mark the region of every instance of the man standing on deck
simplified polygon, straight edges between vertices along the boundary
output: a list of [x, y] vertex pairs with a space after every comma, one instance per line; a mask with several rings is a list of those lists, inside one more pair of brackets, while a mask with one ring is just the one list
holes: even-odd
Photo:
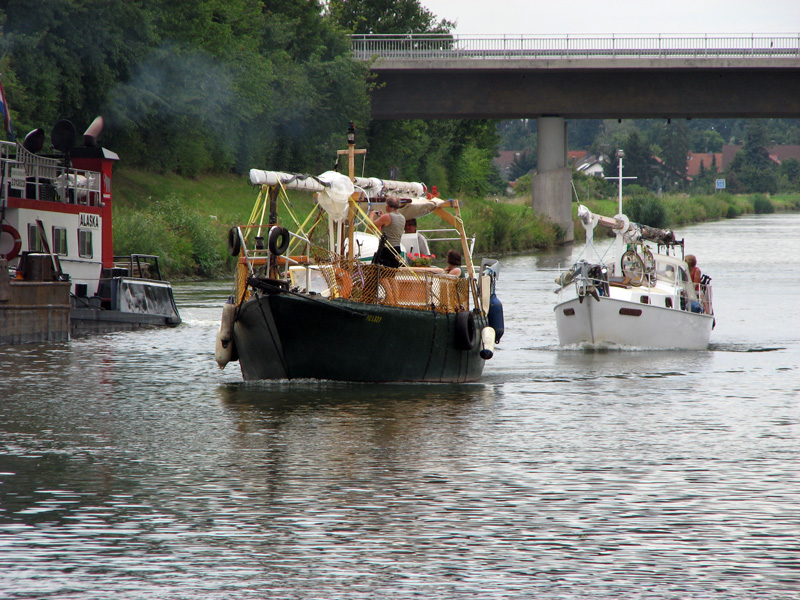
[[386, 212], [376, 211], [371, 211], [369, 215], [373, 222], [385, 237], [385, 244], [375, 256], [374, 263], [397, 269], [400, 264], [401, 249], [400, 242], [405, 229], [406, 218], [398, 212], [400, 201], [395, 197], [387, 197], [385, 201]]

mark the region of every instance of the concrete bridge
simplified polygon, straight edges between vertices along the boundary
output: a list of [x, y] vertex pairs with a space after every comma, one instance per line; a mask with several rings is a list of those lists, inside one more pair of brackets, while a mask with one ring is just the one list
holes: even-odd
[[351, 36], [351, 46], [355, 57], [369, 62], [378, 84], [372, 94], [372, 119], [491, 119], [538, 118], [538, 172], [534, 182], [533, 207], [564, 227], [571, 239], [571, 171], [567, 165], [566, 119], [591, 118], [800, 118], [800, 34], [639, 36], [472, 36], [422, 34]]

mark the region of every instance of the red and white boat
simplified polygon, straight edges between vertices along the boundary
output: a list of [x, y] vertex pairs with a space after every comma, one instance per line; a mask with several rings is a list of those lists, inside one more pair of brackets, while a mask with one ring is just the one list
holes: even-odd
[[162, 280], [157, 257], [149, 255], [114, 256], [112, 221], [112, 170], [117, 154], [97, 145], [97, 138], [104, 125], [99, 116], [85, 132], [82, 145], [75, 145], [76, 130], [70, 121], [62, 120], [52, 129], [51, 142], [57, 154], [42, 154], [46, 135], [42, 129], [31, 131], [22, 143], [0, 141], [0, 219], [2, 227], [0, 238], [0, 344], [67, 340], [70, 335], [179, 324], [180, 318], [169, 282]]

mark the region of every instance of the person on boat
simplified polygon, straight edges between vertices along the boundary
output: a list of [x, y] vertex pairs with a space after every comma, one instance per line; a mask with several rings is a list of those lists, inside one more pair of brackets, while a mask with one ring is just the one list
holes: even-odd
[[698, 290], [702, 279], [702, 274], [699, 268], [697, 268], [697, 261], [695, 255], [688, 255], [684, 258], [689, 268], [689, 273], [691, 280], [695, 285]]
[[398, 211], [400, 203], [396, 197], [387, 197], [385, 201], [386, 212], [378, 211], [371, 211], [369, 215], [371, 219], [385, 237], [386, 241], [384, 246], [374, 258], [374, 263], [393, 268], [399, 268], [399, 258], [401, 254], [401, 238], [404, 232], [406, 220]]
[[[384, 242], [373, 257], [373, 263], [395, 269], [399, 268], [401, 252], [401, 239], [405, 229], [406, 218], [398, 212], [400, 205], [399, 199], [392, 197], [387, 197], [385, 201], [386, 212], [372, 211], [369, 215], [373, 222], [380, 230], [384, 238]], [[394, 270], [381, 274], [380, 282], [386, 293], [385, 300], [387, 304], [395, 304], [398, 299], [398, 291]]]
[[447, 254], [447, 265], [444, 270], [444, 273], [452, 276], [459, 277], [461, 276], [462, 272], [461, 268], [462, 260], [461, 254], [455, 250], [449, 250]]
[[[686, 255], [685, 260], [686, 263], [689, 268], [689, 276], [698, 294], [702, 299], [702, 287], [701, 289], [702, 274], [701, 270], [697, 267], [697, 261], [695, 255]], [[690, 310], [693, 312], [706, 312], [705, 304], [697, 301], [692, 301], [690, 304]]]

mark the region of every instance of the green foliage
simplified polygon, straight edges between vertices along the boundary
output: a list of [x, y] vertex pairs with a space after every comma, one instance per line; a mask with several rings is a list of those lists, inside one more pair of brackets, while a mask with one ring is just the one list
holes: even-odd
[[456, 26], [452, 22], [442, 19], [437, 21], [437, 17], [417, 0], [372, 0], [368, 2], [355, 2], [347, 0], [329, 0], [327, 7], [329, 16], [344, 29], [356, 34], [395, 34], [418, 33], [448, 33]]
[[423, 181], [430, 186], [436, 185], [442, 197], [459, 195], [478, 196], [502, 192], [504, 185], [492, 162], [497, 141], [496, 125], [494, 121], [412, 120], [408, 121], [373, 121], [367, 133], [369, 153], [366, 158], [366, 172], [371, 175], [386, 178]]
[[736, 155], [727, 168], [728, 187], [735, 193], [759, 192], [773, 194], [778, 191], [778, 166], [770, 159], [767, 147], [769, 140], [765, 123], [759, 120], [754, 120], [748, 124], [744, 144], [741, 152]]
[[349, 44], [340, 27], [322, 16], [322, 5], [316, 0], [280, 0], [266, 4], [258, 0], [189, 0], [179, 3], [158, 0], [145, 3], [108, 0], [99, 11], [95, 2], [22, 0], [4, 4], [6, 18], [0, 39], [9, 58], [6, 88], [18, 129], [52, 126], [58, 117], [70, 118], [80, 130], [101, 114], [107, 120], [102, 143], [117, 152], [128, 165], [161, 173], [174, 172], [193, 177], [205, 172], [246, 171], [253, 166], [317, 171], [330, 169], [332, 152], [341, 147], [348, 121], [365, 124], [369, 117], [367, 65], [349, 57]]
[[653, 194], [646, 191], [635, 195], [622, 204], [625, 213], [631, 221], [652, 227], [663, 228], [667, 226], [668, 222], [666, 209], [660, 199]]
[[[637, 130], [630, 133], [622, 144], [625, 155], [623, 161], [623, 177], [636, 177], [636, 184], [648, 189], [652, 181], [656, 170], [656, 166], [652, 152], [646, 139]], [[605, 177], [618, 177], [618, 159], [615, 158], [612, 162], [605, 166]]]
[[659, 131], [658, 142], [661, 151], [658, 156], [664, 161], [663, 172], [664, 190], [680, 189], [684, 187], [687, 167], [686, 160], [690, 144], [688, 128], [685, 121], [677, 120], [678, 121], [663, 124]]
[[533, 175], [530, 173], [519, 177], [516, 181], [514, 188], [514, 195], [528, 200], [532, 200], [532, 181]]
[[452, 184], [458, 196], [472, 196], [483, 197], [497, 190], [491, 186], [491, 179], [490, 175], [493, 169], [490, 154], [485, 150], [468, 145], [462, 152], [454, 166]]
[[765, 195], [761, 194], [756, 194], [751, 197], [754, 211], [757, 214], [770, 214], [775, 212], [775, 208], [771, 201]]
[[476, 234], [476, 253], [483, 254], [512, 252], [552, 247], [558, 239], [563, 239], [563, 233], [553, 224], [540, 215], [533, 212], [529, 204], [508, 203], [490, 200], [471, 200], [462, 203], [462, 211], [469, 235]]
[[500, 140], [499, 149], [510, 151], [527, 151], [531, 153], [535, 156], [537, 149], [537, 123], [536, 119], [516, 119], [501, 121], [498, 125], [498, 131], [500, 135]]
[[787, 158], [782, 161], [780, 167], [780, 176], [783, 178], [782, 189], [795, 191], [800, 189], [800, 160], [793, 158]]
[[615, 183], [602, 177], [589, 175], [579, 172], [573, 172], [572, 181], [574, 188], [574, 194], [577, 194], [578, 201], [584, 203], [593, 199], [613, 197], [617, 194], [617, 187]]
[[537, 154], [535, 151], [525, 150], [516, 155], [509, 167], [508, 180], [513, 181], [524, 175], [531, 173], [537, 167]]
[[159, 255], [167, 276], [200, 277], [210, 277], [220, 274], [227, 260], [224, 249], [219, 243], [225, 236], [226, 229], [216, 221], [192, 209], [175, 195], [154, 202], [145, 209], [127, 209], [116, 207], [114, 213], [114, 250], [117, 255], [136, 253]]

